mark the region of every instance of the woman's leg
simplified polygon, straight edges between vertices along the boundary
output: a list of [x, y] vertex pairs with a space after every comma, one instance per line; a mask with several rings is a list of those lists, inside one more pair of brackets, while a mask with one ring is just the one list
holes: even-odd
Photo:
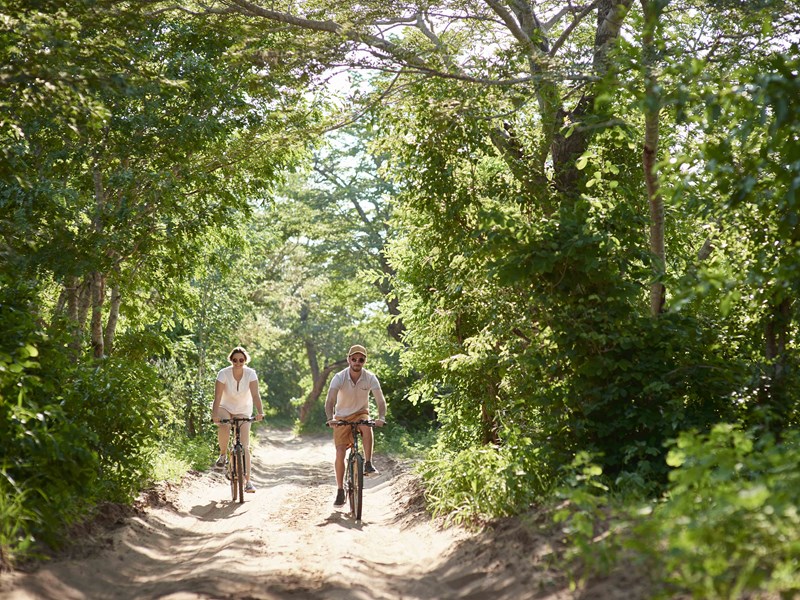
[[[230, 424], [226, 423], [218, 423], [218, 433], [219, 455], [221, 457], [225, 457], [227, 452], [227, 448], [230, 436]], [[220, 407], [219, 410], [219, 415], [221, 419], [230, 419], [230, 414], [224, 409]]]
[[251, 465], [250, 448], [250, 436], [251, 422], [245, 422], [240, 424], [240, 437], [244, 452], [245, 466], [245, 480], [246, 482], [250, 480], [250, 469]]

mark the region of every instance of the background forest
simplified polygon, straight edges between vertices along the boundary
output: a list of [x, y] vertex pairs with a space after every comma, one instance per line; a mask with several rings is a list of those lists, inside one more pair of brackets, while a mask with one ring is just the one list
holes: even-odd
[[364, 343], [389, 401], [389, 426], [379, 444], [412, 450], [424, 439], [428, 448], [420, 465], [430, 510], [457, 523], [475, 523], [548, 505], [565, 534], [576, 579], [634, 557], [652, 573], [654, 594], [731, 598], [758, 591], [791, 595], [800, 590], [798, 291], [800, 287], [800, 7], [796, 2], [761, 0], [457, 0], [435, 3], [211, 0], [176, 4], [151, 0], [2, 0], [0, 90], [0, 549], [4, 566], [36, 552], [38, 542], [58, 547], [66, 530], [104, 501], [128, 502], [169, 465], [178, 471], [210, 464], [215, 442], [208, 416], [215, 376], [234, 344], [249, 348], [273, 421], [319, 428], [326, 385], [351, 343]]

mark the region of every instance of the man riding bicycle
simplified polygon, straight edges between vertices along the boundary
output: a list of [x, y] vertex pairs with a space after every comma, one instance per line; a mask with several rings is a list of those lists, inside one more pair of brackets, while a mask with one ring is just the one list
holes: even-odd
[[[350, 422], [369, 419], [369, 395], [372, 391], [378, 410], [378, 417], [375, 421], [375, 426], [384, 426], [387, 407], [379, 381], [375, 374], [364, 368], [367, 356], [366, 349], [361, 345], [355, 345], [350, 348], [347, 359], [350, 366], [334, 375], [327, 394], [325, 409], [328, 425], [332, 426], [337, 421], [346, 421]], [[345, 502], [344, 485], [345, 457], [347, 449], [353, 445], [352, 434], [350, 427], [334, 427], [334, 441], [336, 452], [334, 464], [337, 487], [337, 494], [333, 506], [343, 506]], [[373, 441], [372, 430], [367, 426], [359, 426], [364, 444], [365, 464], [364, 471], [365, 475], [378, 474], [372, 463]]]

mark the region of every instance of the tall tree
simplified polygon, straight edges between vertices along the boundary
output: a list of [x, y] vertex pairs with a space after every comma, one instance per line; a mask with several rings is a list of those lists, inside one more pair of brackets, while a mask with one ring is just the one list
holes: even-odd
[[[263, 75], [231, 52], [240, 42], [242, 31], [224, 33], [164, 15], [144, 21], [134, 10], [82, 4], [71, 7], [66, 31], [62, 26], [63, 13], [19, 9], [19, 26], [11, 35], [20, 41], [7, 69], [9, 83], [3, 100], [21, 119], [6, 130], [17, 150], [7, 187], [3, 223], [10, 252], [27, 274], [46, 273], [62, 288], [62, 298], [56, 306], [56, 318], [62, 311], [74, 325], [76, 350], [82, 346], [87, 317], [90, 321], [87, 338], [95, 358], [111, 353], [122, 307], [147, 307], [154, 295], [172, 294], [186, 277], [205, 231], [247, 209], [247, 197], [262, 193], [292, 152], [285, 140], [286, 122], [264, 118], [281, 103], [292, 103], [292, 93], [279, 80], [268, 86]], [[36, 95], [39, 82], [46, 86], [50, 77], [67, 90], [48, 106]], [[87, 52], [97, 53], [97, 62], [84, 59]], [[82, 100], [73, 107], [72, 97]]]

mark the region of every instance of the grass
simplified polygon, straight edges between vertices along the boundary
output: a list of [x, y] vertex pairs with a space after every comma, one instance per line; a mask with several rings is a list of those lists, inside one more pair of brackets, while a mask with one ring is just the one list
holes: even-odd
[[216, 453], [206, 439], [197, 437], [193, 439], [183, 438], [177, 440], [173, 438], [169, 445], [162, 446], [156, 457], [152, 475], [153, 481], [180, 482], [185, 474], [191, 470], [204, 470], [208, 467]]

